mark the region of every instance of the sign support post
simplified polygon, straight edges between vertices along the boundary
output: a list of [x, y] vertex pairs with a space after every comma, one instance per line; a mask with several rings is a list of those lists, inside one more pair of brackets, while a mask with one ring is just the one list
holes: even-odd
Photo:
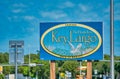
[[87, 61], [87, 79], [92, 79], [92, 61]]
[[55, 62], [56, 61], [52, 60], [50, 62], [50, 79], [56, 79], [56, 75], [55, 74], [56, 70], [55, 69]]

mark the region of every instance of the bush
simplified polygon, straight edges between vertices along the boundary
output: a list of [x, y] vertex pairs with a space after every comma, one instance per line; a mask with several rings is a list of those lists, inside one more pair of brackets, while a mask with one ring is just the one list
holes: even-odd
[[0, 74], [0, 79], [4, 79], [4, 75], [2, 74]]

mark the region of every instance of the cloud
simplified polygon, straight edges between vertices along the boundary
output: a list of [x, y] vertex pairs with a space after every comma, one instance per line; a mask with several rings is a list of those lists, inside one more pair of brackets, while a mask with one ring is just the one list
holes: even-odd
[[25, 12], [21, 9], [15, 9], [11, 11], [14, 13], [18, 13]]
[[63, 4], [67, 7], [73, 7], [74, 5], [72, 2], [68, 1]]
[[31, 33], [38, 33], [39, 31], [39, 27], [38, 29], [40, 21], [39, 18], [36, 17], [32, 15], [25, 15], [27, 16], [22, 16], [22, 19], [28, 22], [28, 26], [30, 26], [26, 28], [26, 32]]
[[37, 18], [33, 16], [27, 15], [28, 16], [24, 16], [22, 17], [26, 20], [32, 20], [37, 19]]
[[12, 15], [14, 16], [9, 16], [8, 19], [10, 22], [17, 22], [21, 20], [21, 17], [20, 17], [16, 15]]
[[78, 5], [83, 12], [86, 12], [90, 10], [90, 6], [85, 5], [81, 4]]
[[74, 7], [74, 3], [73, 3], [69, 1], [68, 1], [64, 3], [58, 6], [58, 7], [63, 9], [64, 8], [70, 8]]
[[12, 5], [14, 6], [12, 7], [17, 7], [15, 8], [22, 7], [26, 7], [28, 6], [22, 3], [16, 3]]
[[12, 5], [12, 12], [14, 13], [18, 13], [25, 12], [27, 5], [26, 5], [22, 3], [16, 3]]
[[41, 14], [40, 15], [44, 18], [46, 17], [52, 19], [58, 19], [63, 18], [67, 16], [67, 14], [61, 11], [43, 11], [39, 13]]

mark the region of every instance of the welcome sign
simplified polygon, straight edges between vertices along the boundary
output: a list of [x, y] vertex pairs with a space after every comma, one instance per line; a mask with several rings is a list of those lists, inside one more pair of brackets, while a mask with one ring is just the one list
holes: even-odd
[[102, 22], [77, 22], [73, 23], [69, 22], [62, 22], [58, 23], [40, 23], [40, 45], [41, 43], [40, 50], [40, 58], [44, 60], [63, 60], [67, 59], [84, 60], [98, 60], [103, 59], [103, 54], [102, 33]]

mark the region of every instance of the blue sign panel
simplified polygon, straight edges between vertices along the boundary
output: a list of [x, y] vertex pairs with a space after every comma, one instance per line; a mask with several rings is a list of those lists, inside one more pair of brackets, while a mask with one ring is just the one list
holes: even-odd
[[72, 60], [70, 59], [77, 60], [99, 60], [103, 59], [103, 52], [102, 35], [102, 22], [77, 22], [73, 23], [69, 22], [62, 22], [58, 23], [40, 23], [40, 54], [40, 58], [43, 60]]

